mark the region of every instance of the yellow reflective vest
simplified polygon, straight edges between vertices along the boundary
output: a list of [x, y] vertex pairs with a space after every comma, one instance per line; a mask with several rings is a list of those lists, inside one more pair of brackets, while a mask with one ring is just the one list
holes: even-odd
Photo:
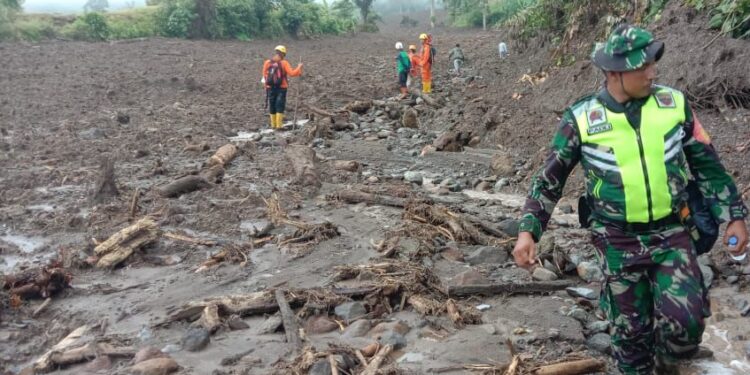
[[577, 104], [572, 109], [581, 139], [581, 163], [586, 175], [586, 188], [593, 214], [598, 218], [615, 222], [646, 223], [661, 219], [675, 212], [683, 200], [682, 194], [688, 180], [686, 159], [682, 149], [682, 141], [685, 134], [682, 126], [686, 119], [685, 110], [685, 98], [681, 92], [667, 87], [657, 87], [641, 109], [641, 123], [639, 127], [632, 126], [624, 113], [617, 113], [608, 109], [595, 97]]

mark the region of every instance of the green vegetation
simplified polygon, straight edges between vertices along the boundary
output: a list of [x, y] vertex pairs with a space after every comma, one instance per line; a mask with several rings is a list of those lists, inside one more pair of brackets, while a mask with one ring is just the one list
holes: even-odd
[[[308, 38], [324, 34], [339, 34], [354, 31], [357, 26], [357, 8], [351, 0], [336, 0], [329, 6], [327, 1], [320, 3], [313, 0], [148, 0], [149, 6], [114, 12], [91, 11], [76, 17], [36, 14], [20, 14], [20, 0], [0, 0], [0, 39], [21, 40], [38, 40], [48, 38], [61, 38], [93, 41], [158, 36], [182, 38], [231, 39], [245, 40], [288, 35], [300, 38]], [[100, 9], [107, 6], [107, 0], [90, 0], [87, 4], [87, 9]], [[378, 18], [369, 12], [368, 19], [373, 25]]]
[[[594, 24], [599, 20], [608, 16], [612, 19], [619, 19], [628, 14], [631, 21], [638, 23], [646, 23], [658, 18], [669, 0], [652, 0], [631, 2], [611, 0], [605, 0], [593, 2], [588, 0], [443, 0], [453, 25], [461, 27], [482, 27], [484, 17], [489, 26], [506, 27], [513, 30], [513, 36], [522, 40], [541, 34], [566, 35], [585, 26]], [[699, 11], [709, 12], [710, 18], [709, 27], [719, 30], [723, 34], [738, 38], [750, 38], [750, 0], [681, 0]], [[564, 42], [564, 38], [558, 38], [558, 42]]]

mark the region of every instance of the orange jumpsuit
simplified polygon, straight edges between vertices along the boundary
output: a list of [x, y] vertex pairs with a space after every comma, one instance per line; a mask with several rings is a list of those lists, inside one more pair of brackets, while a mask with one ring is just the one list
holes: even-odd
[[428, 39], [423, 41], [422, 48], [422, 56], [420, 64], [422, 68], [421, 71], [422, 77], [423, 93], [431, 93], [431, 73], [432, 63], [430, 60], [431, 45], [431, 41]]

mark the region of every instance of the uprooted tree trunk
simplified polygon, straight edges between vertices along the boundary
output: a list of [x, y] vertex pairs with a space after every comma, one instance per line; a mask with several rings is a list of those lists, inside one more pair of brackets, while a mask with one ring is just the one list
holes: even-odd
[[92, 201], [97, 204], [105, 202], [117, 196], [119, 193], [116, 185], [114, 167], [114, 160], [104, 157], [101, 162], [99, 179], [98, 180], [92, 197]]
[[188, 175], [190, 176], [185, 176], [161, 187], [157, 188], [157, 192], [163, 197], [168, 198], [175, 198], [187, 193], [210, 187], [210, 183], [202, 176], [196, 175]]
[[285, 155], [287, 159], [292, 165], [295, 174], [296, 182], [303, 186], [313, 187], [317, 190], [321, 186], [321, 182], [319, 172], [317, 169], [315, 151], [309, 147], [301, 145], [289, 145], [285, 150]]
[[72, 276], [62, 268], [46, 268], [31, 269], [12, 275], [7, 275], [4, 279], [3, 288], [9, 290], [10, 295], [16, 295], [22, 298], [47, 298], [53, 296], [66, 288], [70, 287], [70, 283]]
[[139, 248], [157, 240], [160, 234], [160, 230], [154, 221], [149, 218], [143, 218], [134, 224], [119, 231], [97, 246], [94, 250], [95, 255], [100, 257], [96, 265], [98, 268], [110, 268], [115, 266], [127, 259], [131, 255]]

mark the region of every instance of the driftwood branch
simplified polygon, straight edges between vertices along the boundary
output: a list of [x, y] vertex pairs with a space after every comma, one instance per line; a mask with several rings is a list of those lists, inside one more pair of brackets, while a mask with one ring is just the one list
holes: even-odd
[[565, 280], [556, 280], [558, 281], [519, 283], [500, 283], [481, 285], [473, 285], [451, 286], [447, 286], [447, 294], [451, 297], [457, 297], [475, 295], [519, 294], [546, 293], [564, 289], [574, 285], [573, 281]]
[[299, 333], [299, 326], [296, 319], [297, 319], [290, 307], [288, 302], [286, 299], [282, 290], [275, 290], [275, 297], [280, 310], [286, 338], [288, 343], [292, 344], [296, 352], [301, 350], [303, 346]]
[[606, 364], [604, 361], [595, 359], [585, 359], [583, 360], [579, 360], [548, 365], [539, 367], [531, 372], [535, 375], [580, 375], [606, 371]]
[[364, 202], [370, 204], [381, 205], [404, 208], [407, 200], [403, 198], [373, 194], [352, 190], [341, 190], [332, 195], [331, 198], [336, 199], [353, 204]]
[[139, 248], [148, 244], [156, 240], [160, 236], [160, 231], [155, 222], [148, 218], [143, 218], [132, 225], [121, 230], [113, 235], [108, 239], [97, 246], [94, 250], [95, 254], [100, 257], [96, 265], [100, 268], [109, 268], [117, 265], [125, 260]]
[[364, 370], [361, 375], [375, 375], [378, 371], [386, 357], [391, 353], [393, 349], [393, 345], [384, 345], [373, 358], [368, 365]]

